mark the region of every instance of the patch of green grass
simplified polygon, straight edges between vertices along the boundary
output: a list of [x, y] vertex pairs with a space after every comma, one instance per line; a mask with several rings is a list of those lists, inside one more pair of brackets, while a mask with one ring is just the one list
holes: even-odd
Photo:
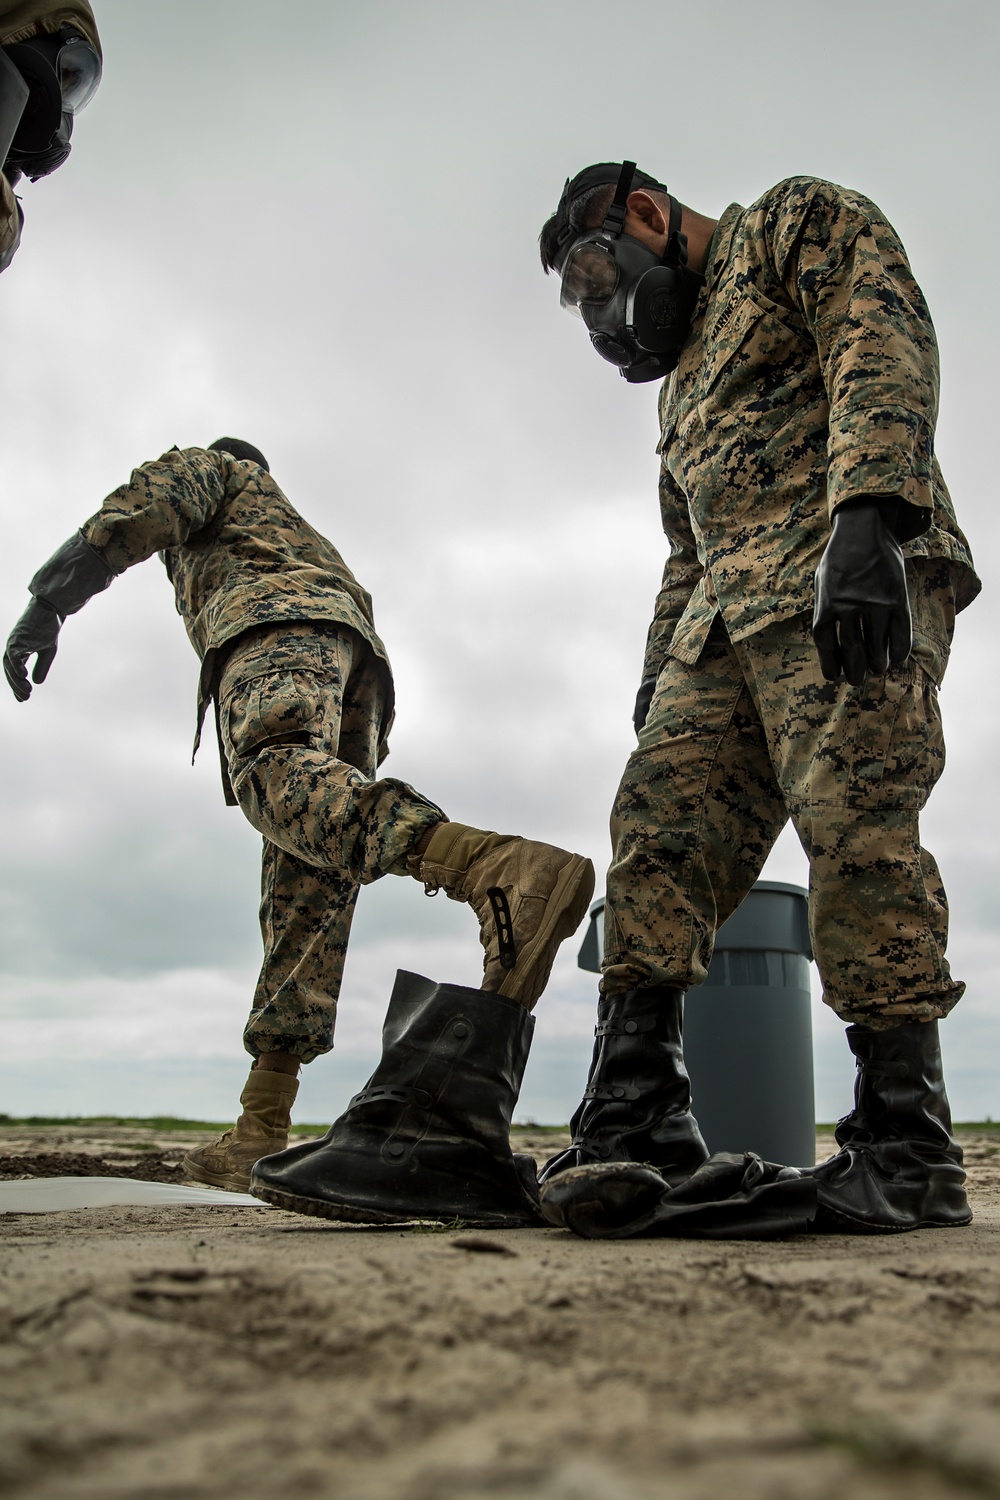
[[[184, 1131], [224, 1131], [233, 1125], [232, 1119], [223, 1122], [187, 1119], [173, 1116], [141, 1117], [125, 1117], [106, 1115], [84, 1117], [78, 1116], [48, 1116], [36, 1115], [21, 1117], [0, 1113], [0, 1127], [109, 1127], [142, 1129], [166, 1132], [173, 1130]], [[292, 1126], [292, 1134], [324, 1134], [329, 1124], [300, 1123]]]
[[[121, 1127], [161, 1131], [222, 1131], [234, 1124], [232, 1119], [220, 1122], [168, 1116], [145, 1117], [104, 1115], [94, 1116], [16, 1116], [0, 1113], [0, 1127]], [[542, 1124], [522, 1121], [513, 1125], [512, 1133], [553, 1134], [566, 1133], [569, 1124]], [[956, 1122], [953, 1127], [956, 1132], [973, 1132], [1000, 1135], [1000, 1122], [988, 1118], [984, 1121]], [[293, 1135], [307, 1135], [326, 1134], [329, 1124], [297, 1123], [290, 1128]], [[836, 1123], [816, 1122], [817, 1132], [833, 1132]]]
[[[223, 1131], [232, 1125], [233, 1119], [222, 1122], [167, 1116], [144, 1117], [104, 1115], [92, 1116], [46, 1116], [42, 1115], [16, 1116], [0, 1113], [0, 1127], [103, 1127], [130, 1128], [163, 1131]], [[512, 1130], [536, 1133], [558, 1133], [567, 1131], [568, 1125], [539, 1125], [532, 1123], [518, 1123]], [[299, 1123], [292, 1126], [292, 1134], [324, 1134], [330, 1124]]]

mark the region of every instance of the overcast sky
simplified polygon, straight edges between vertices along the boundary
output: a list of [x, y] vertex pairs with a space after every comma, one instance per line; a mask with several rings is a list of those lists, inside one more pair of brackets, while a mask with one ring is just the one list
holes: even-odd
[[[937, 321], [944, 376], [938, 451], [986, 588], [960, 623], [942, 700], [950, 760], [923, 824], [952, 896], [952, 967], [970, 991], [943, 1033], [955, 1114], [1000, 1117], [1000, 866], [994, 784], [998, 737], [995, 459], [998, 235], [995, 66], [1000, 18], [995, 0], [757, 0], [615, 0], [371, 0], [94, 0], [105, 51], [105, 82], [76, 127], [71, 161], [48, 181], [25, 185], [23, 247], [0, 283], [3, 635], [23, 609], [29, 576], [142, 460], [230, 432], [260, 445], [294, 505], [335, 543], [368, 589], [397, 674], [398, 714], [388, 771], [419, 786], [460, 820], [556, 840], [608, 864], [607, 816], [631, 739], [630, 712], [665, 549], [657, 511], [655, 386], [630, 387], [597, 357], [538, 266], [536, 236], [567, 176], [592, 161], [632, 156], [694, 208], [713, 216], [793, 173], [827, 177], [872, 196], [899, 230]], [[0, 781], [0, 1111], [231, 1115], [246, 1066], [240, 1031], [258, 965], [259, 837], [223, 802], [211, 746], [189, 767], [197, 665], [155, 558], [122, 578], [66, 625], [50, 679], [25, 706], [0, 698], [5, 773]], [[306, 1069], [298, 1118], [330, 1119], [370, 1070], [395, 968], [474, 984], [480, 969], [476, 925], [469, 911], [392, 877], [362, 893], [344, 987], [336, 1053]], [[596, 984], [575, 967], [576, 940], [565, 948], [543, 1001], [519, 1116], [564, 1121], [578, 1100], [590, 1047]], [[852, 1067], [840, 1024], [816, 1002], [818, 1114], [828, 1120], [847, 1109]], [[765, 873], [804, 884], [805, 859], [786, 830]]]

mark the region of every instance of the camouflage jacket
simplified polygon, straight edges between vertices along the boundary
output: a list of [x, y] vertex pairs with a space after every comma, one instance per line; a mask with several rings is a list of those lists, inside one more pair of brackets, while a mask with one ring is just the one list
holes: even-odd
[[349, 626], [365, 640], [383, 666], [386, 683], [386, 707], [379, 758], [383, 760], [392, 713], [392, 681], [386, 651], [374, 628], [371, 599], [347, 567], [338, 551], [297, 513], [269, 474], [259, 465], [215, 451], [174, 448], [159, 459], [140, 466], [81, 528], [82, 536], [116, 574], [159, 551], [175, 591], [176, 604], [191, 642], [203, 663], [199, 688], [197, 748], [206, 707], [214, 690], [215, 667], [220, 649], [250, 628], [287, 621], [325, 621]]
[[778, 184], [748, 209], [732, 204], [719, 221], [706, 258], [706, 281], [677, 368], [661, 391], [660, 492], [663, 527], [671, 548], [647, 641], [644, 677], [656, 677], [667, 655], [694, 664], [718, 611], [734, 640], [813, 607], [813, 576], [837, 505], [855, 496], [900, 496], [905, 502], [904, 553], [948, 560], [960, 609], [972, 601], [981, 588], [934, 453], [939, 371], [934, 326], [899, 239], [875, 205], [861, 195], [814, 178], [797, 177]]

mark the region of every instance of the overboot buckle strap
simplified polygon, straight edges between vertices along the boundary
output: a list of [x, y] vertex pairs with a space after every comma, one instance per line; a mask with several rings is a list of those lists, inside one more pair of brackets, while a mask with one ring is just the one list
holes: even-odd
[[595, 1028], [594, 1036], [598, 1038], [606, 1036], [632, 1035], [651, 1032], [656, 1029], [657, 1019], [656, 1015], [648, 1015], [643, 1017], [631, 1018], [621, 1021], [610, 1021], [599, 1022]]
[[410, 1086], [376, 1085], [368, 1087], [351, 1100], [351, 1105], [368, 1102], [390, 1102], [404, 1106], [379, 1151], [383, 1159], [395, 1165], [405, 1163], [420, 1143], [432, 1123], [434, 1111], [443, 1095], [456, 1064], [472, 1044], [476, 1033], [475, 1026], [467, 1016], [459, 1012], [451, 1015], [444, 1024], [418, 1075], [418, 1082]]
[[584, 1090], [584, 1099], [611, 1100], [634, 1100], [642, 1097], [638, 1088], [621, 1085], [603, 1085], [597, 1082], [588, 1084]]
[[585, 1151], [603, 1160], [610, 1158], [614, 1148], [609, 1143], [581, 1136], [572, 1138], [572, 1146]]
[[434, 1096], [426, 1089], [406, 1087], [377, 1086], [364, 1089], [350, 1099], [347, 1108], [351, 1109], [361, 1104], [372, 1102], [391, 1102], [415, 1105], [419, 1108], [428, 1109], [434, 1104]]
[[880, 1078], [897, 1079], [907, 1078], [910, 1074], [909, 1065], [904, 1061], [871, 1061], [858, 1059], [858, 1065], [859, 1071], [869, 1078], [874, 1079]]

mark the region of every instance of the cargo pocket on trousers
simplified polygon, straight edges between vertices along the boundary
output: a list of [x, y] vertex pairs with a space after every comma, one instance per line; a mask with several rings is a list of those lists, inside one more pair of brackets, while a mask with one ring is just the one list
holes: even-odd
[[232, 756], [238, 761], [256, 755], [268, 742], [285, 740], [307, 742], [321, 712], [321, 695], [318, 683], [311, 673], [299, 671], [278, 671], [240, 682], [233, 688], [227, 708], [226, 735]]
[[922, 808], [940, 775], [944, 762], [944, 744], [935, 686], [919, 665], [912, 661], [900, 671], [866, 681], [861, 691], [852, 750], [847, 799], [848, 805], [861, 810]]

